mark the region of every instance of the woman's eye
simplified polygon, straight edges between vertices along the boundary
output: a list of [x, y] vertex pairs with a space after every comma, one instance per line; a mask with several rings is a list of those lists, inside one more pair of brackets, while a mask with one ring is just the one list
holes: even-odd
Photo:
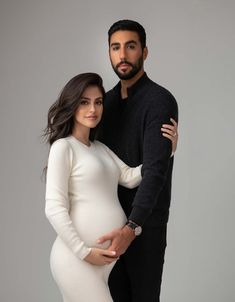
[[82, 100], [81, 99], [80, 105], [87, 105], [88, 103], [88, 101]]
[[102, 102], [104, 101], [100, 100], [95, 103], [98, 105], [102, 105], [104, 103]]

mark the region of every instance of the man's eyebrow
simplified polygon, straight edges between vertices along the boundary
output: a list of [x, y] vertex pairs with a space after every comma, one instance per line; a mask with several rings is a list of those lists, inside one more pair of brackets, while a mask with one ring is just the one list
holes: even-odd
[[129, 40], [131, 41], [128, 41], [124, 44], [137, 44], [137, 41], [133, 40]]
[[117, 42], [116, 42], [114, 42], [109, 45], [111, 46], [117, 46], [121, 44]]
[[[125, 45], [132, 44], [137, 44], [137, 41], [133, 40], [128, 40], [130, 41], [125, 42]], [[112, 42], [110, 46], [112, 47], [113, 46], [118, 46], [121, 44], [118, 42], [114, 42], [113, 43]]]

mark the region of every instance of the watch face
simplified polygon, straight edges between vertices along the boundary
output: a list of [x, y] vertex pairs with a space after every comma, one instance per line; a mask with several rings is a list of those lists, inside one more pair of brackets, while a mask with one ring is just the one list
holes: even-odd
[[141, 226], [139, 226], [135, 228], [135, 235], [138, 236], [142, 233], [142, 229]]

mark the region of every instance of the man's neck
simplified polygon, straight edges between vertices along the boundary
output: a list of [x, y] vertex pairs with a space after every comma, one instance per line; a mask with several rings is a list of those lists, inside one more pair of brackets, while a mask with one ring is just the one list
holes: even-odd
[[121, 80], [121, 95], [122, 99], [124, 99], [128, 97], [128, 93], [127, 89], [131, 87], [134, 84], [141, 78], [144, 73], [144, 70], [143, 69], [137, 73], [134, 77], [128, 80]]

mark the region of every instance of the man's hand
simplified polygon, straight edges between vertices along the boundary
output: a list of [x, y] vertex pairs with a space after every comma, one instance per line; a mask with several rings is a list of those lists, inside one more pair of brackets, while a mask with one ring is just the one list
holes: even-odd
[[135, 236], [134, 231], [129, 227], [127, 226], [123, 226], [125, 227], [119, 229], [115, 229], [109, 233], [101, 237], [97, 240], [97, 243], [103, 243], [108, 240], [112, 241], [111, 242], [111, 244], [108, 249], [110, 251], [115, 251], [116, 253], [115, 257], [116, 256], [118, 257], [123, 254], [124, 254], [127, 249], [131, 243], [135, 238]]

